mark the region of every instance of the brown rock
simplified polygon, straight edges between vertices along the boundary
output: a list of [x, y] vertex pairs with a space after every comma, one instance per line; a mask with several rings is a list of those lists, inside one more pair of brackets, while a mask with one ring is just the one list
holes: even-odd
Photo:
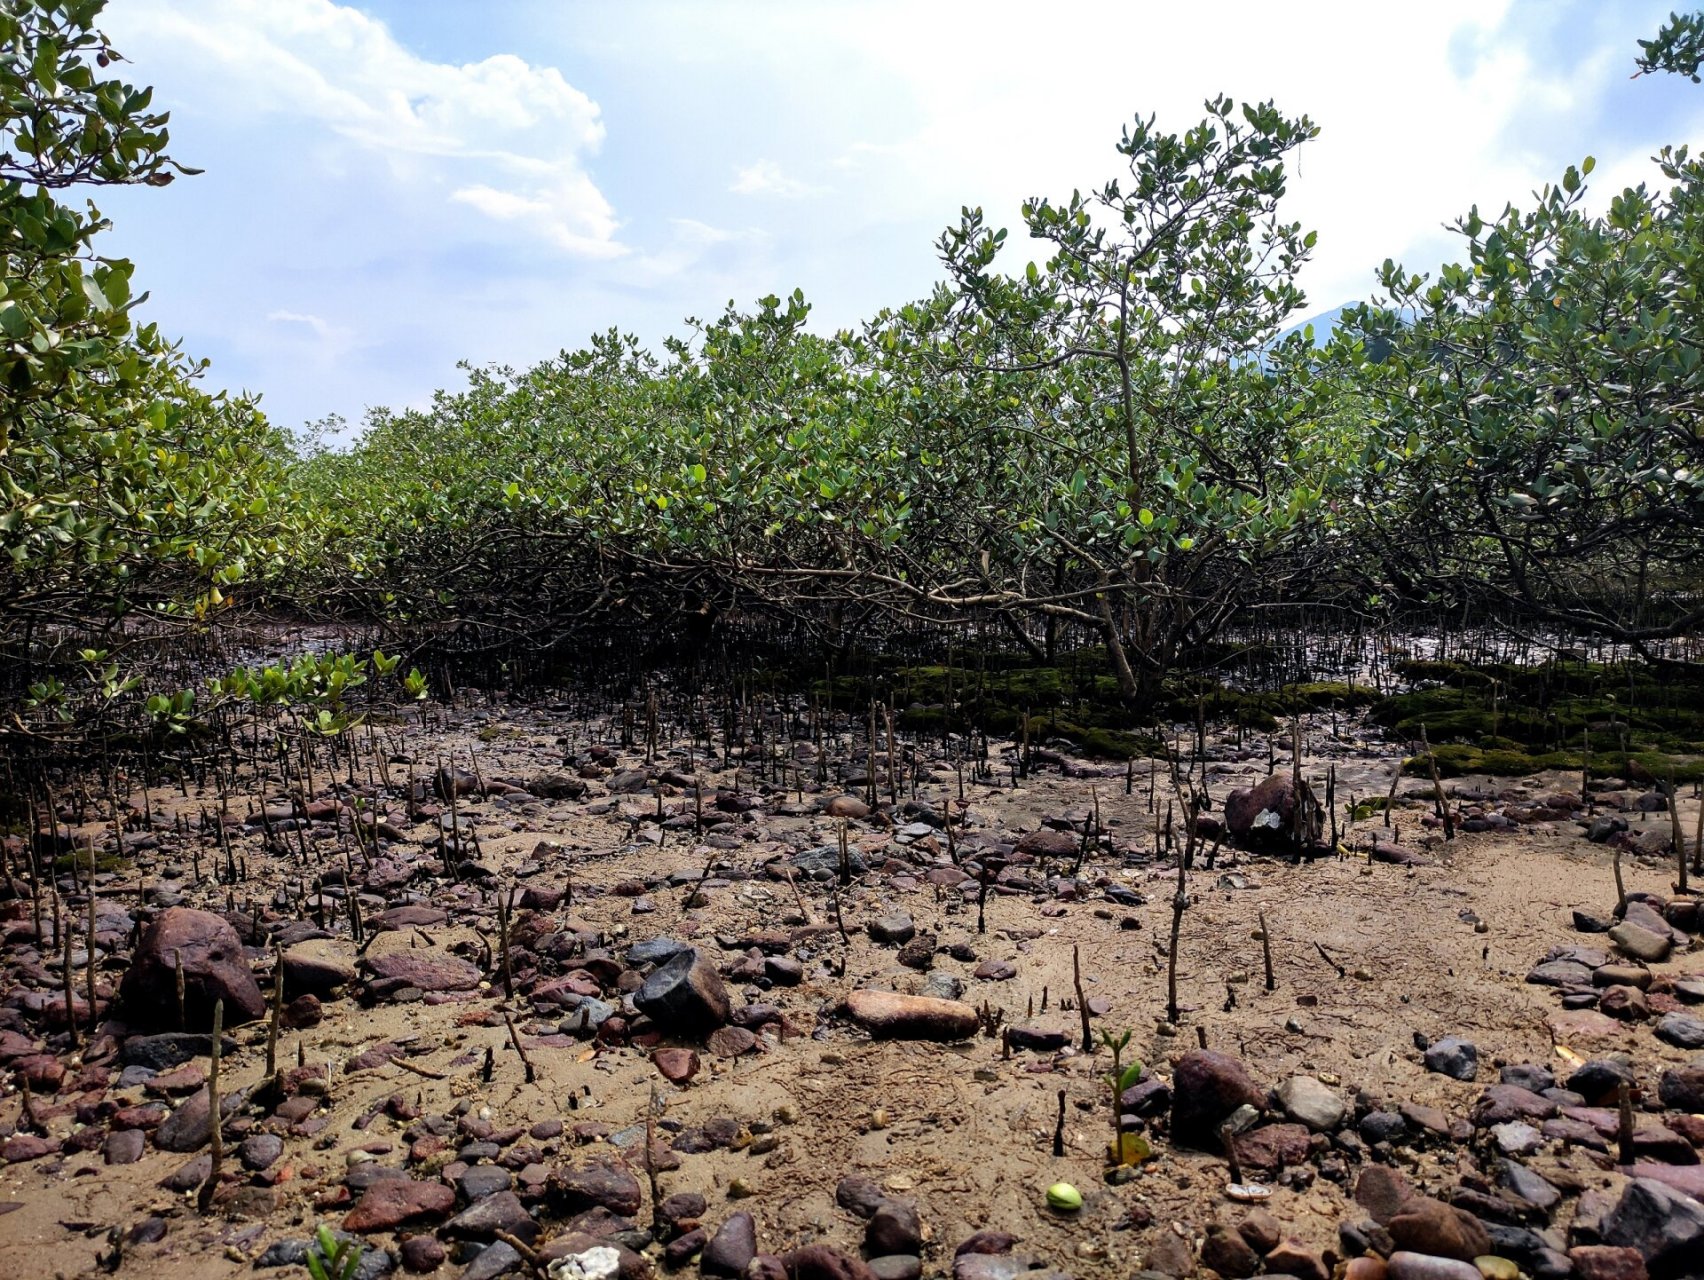
[[344, 1220], [343, 1230], [362, 1233], [392, 1230], [407, 1223], [442, 1217], [455, 1207], [454, 1190], [442, 1183], [399, 1178], [384, 1178], [370, 1185]]
[[923, 1242], [921, 1223], [917, 1209], [910, 1201], [885, 1200], [868, 1220], [865, 1235], [865, 1248], [870, 1256], [911, 1255], [920, 1254]]
[[1298, 794], [1292, 775], [1286, 772], [1275, 772], [1254, 787], [1235, 790], [1224, 801], [1225, 828], [1238, 840], [1262, 842], [1278, 841], [1289, 842], [1295, 837], [1298, 796], [1301, 802], [1302, 818], [1300, 836], [1304, 843], [1318, 840], [1321, 828], [1321, 805], [1304, 780]]
[[1263, 1255], [1276, 1248], [1282, 1238], [1282, 1228], [1275, 1216], [1266, 1210], [1257, 1208], [1251, 1211], [1238, 1225], [1238, 1231], [1255, 1251]]
[[976, 1232], [959, 1244], [955, 1251], [955, 1256], [966, 1254], [1001, 1255], [1008, 1253], [1020, 1238], [1008, 1232], [986, 1229]]
[[1643, 1258], [1636, 1248], [1601, 1245], [1584, 1245], [1569, 1249], [1568, 1256], [1573, 1265], [1575, 1280], [1647, 1280], [1648, 1274]]
[[282, 958], [285, 995], [292, 998], [303, 993], [325, 998], [336, 990], [354, 982], [356, 975], [355, 965], [344, 956], [338, 942], [333, 939], [312, 939], [296, 944], [285, 951]]
[[458, 957], [443, 955], [436, 956], [412, 952], [395, 952], [383, 955], [363, 957], [362, 968], [370, 975], [365, 985], [374, 997], [383, 998], [405, 988], [414, 988], [423, 992], [450, 992], [476, 989], [480, 980], [479, 969]]
[[664, 1078], [677, 1085], [685, 1083], [695, 1076], [699, 1068], [698, 1055], [693, 1050], [677, 1047], [660, 1047], [653, 1051], [652, 1060]]
[[[224, 1001], [223, 1023], [228, 1027], [261, 1018], [267, 1005], [243, 952], [236, 930], [221, 915], [175, 906], [159, 913], [144, 931], [119, 989], [122, 1015], [137, 1029], [210, 1030], [215, 1002]], [[184, 976], [186, 1027], [177, 1027], [176, 974], [180, 959]]]
[[1208, 1050], [1191, 1050], [1179, 1060], [1174, 1074], [1171, 1131], [1173, 1140], [1179, 1144], [1214, 1151], [1222, 1149], [1217, 1130], [1238, 1107], [1247, 1104], [1259, 1109], [1264, 1105], [1266, 1094], [1254, 1082], [1240, 1062], [1231, 1056]]
[[1266, 1173], [1275, 1173], [1284, 1167], [1301, 1164], [1307, 1159], [1310, 1148], [1310, 1132], [1305, 1125], [1284, 1123], [1263, 1126], [1232, 1138], [1240, 1162], [1246, 1167]]
[[966, 1039], [974, 1035], [979, 1024], [976, 1009], [962, 1002], [883, 991], [860, 990], [849, 993], [844, 1002], [848, 1015], [878, 1038], [919, 1039], [950, 1041]]
[[731, 1215], [703, 1247], [700, 1263], [701, 1269], [706, 1276], [721, 1276], [736, 1280], [743, 1276], [757, 1252], [756, 1224], [751, 1214], [739, 1212]]
[[789, 1280], [874, 1280], [873, 1274], [862, 1260], [847, 1255], [828, 1246], [817, 1244], [795, 1249], [781, 1256], [781, 1261]]
[[710, 1052], [721, 1058], [734, 1058], [757, 1049], [758, 1040], [754, 1033], [744, 1027], [736, 1026], [719, 1027], [708, 1037], [707, 1046]]
[[1260, 1256], [1237, 1230], [1221, 1222], [1215, 1222], [1207, 1228], [1200, 1256], [1201, 1263], [1229, 1280], [1246, 1280], [1260, 1269]]
[[1472, 1215], [1430, 1197], [1416, 1196], [1407, 1201], [1385, 1226], [1400, 1250], [1471, 1262], [1474, 1258], [1492, 1253], [1491, 1241], [1483, 1226]]
[[414, 1235], [403, 1241], [399, 1250], [403, 1267], [412, 1273], [425, 1274], [436, 1270], [447, 1260], [446, 1248], [434, 1237], [429, 1235]]
[[1330, 1273], [1320, 1253], [1292, 1238], [1283, 1241], [1265, 1257], [1265, 1270], [1274, 1275], [1289, 1275], [1301, 1280], [1329, 1280]]
[[600, 1206], [618, 1215], [630, 1217], [638, 1213], [641, 1203], [641, 1189], [637, 1179], [627, 1168], [601, 1163], [592, 1163], [576, 1168], [560, 1168], [552, 1171], [548, 1180], [548, 1192], [553, 1203], [560, 1211], [572, 1214]]

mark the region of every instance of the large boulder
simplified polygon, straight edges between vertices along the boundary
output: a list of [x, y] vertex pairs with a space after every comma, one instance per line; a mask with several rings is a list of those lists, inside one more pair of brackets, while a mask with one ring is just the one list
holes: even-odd
[[[210, 1030], [215, 1004], [222, 999], [226, 1027], [262, 1018], [267, 1006], [235, 930], [222, 916], [189, 908], [173, 907], [158, 914], [144, 932], [120, 987], [120, 1008], [126, 1021], [139, 1030]], [[184, 1027], [178, 1027], [176, 972], [180, 961], [184, 977]]]
[[1322, 831], [1321, 804], [1305, 780], [1298, 790], [1291, 774], [1280, 772], [1271, 775], [1254, 787], [1235, 790], [1224, 800], [1225, 827], [1235, 839], [1247, 843], [1313, 843], [1319, 839]]

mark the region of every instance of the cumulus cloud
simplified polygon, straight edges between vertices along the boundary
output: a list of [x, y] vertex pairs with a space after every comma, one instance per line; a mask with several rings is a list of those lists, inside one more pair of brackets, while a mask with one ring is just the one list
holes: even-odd
[[575, 256], [610, 257], [622, 255], [615, 212], [585, 168], [605, 136], [599, 106], [553, 67], [533, 65], [510, 53], [460, 65], [430, 61], [401, 45], [383, 22], [332, 0], [132, 0], [123, 11], [127, 49], [191, 61], [202, 84], [227, 109], [281, 117], [322, 130], [368, 159], [388, 165], [396, 178], [496, 221], [523, 227], [539, 239]]
[[822, 189], [785, 174], [775, 161], [759, 160], [754, 163], [739, 169], [730, 190], [738, 195], [768, 195], [791, 199], [799, 198], [820, 193]]

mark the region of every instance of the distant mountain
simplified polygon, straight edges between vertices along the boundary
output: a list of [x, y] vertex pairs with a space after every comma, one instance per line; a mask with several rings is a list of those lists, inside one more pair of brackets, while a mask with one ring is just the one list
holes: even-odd
[[1344, 311], [1360, 303], [1352, 301], [1341, 304], [1330, 310], [1321, 312], [1297, 323], [1281, 331], [1274, 340], [1274, 343], [1282, 341], [1292, 335], [1301, 332], [1311, 325], [1314, 331], [1314, 346], [1318, 348], [1326, 346], [1336, 328]]

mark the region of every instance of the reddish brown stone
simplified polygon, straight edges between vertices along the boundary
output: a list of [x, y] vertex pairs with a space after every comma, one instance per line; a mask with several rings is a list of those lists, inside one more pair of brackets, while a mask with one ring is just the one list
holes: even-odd
[[[174, 907], [161, 912], [144, 932], [119, 990], [122, 1015], [137, 1028], [199, 1030], [210, 1029], [215, 1002], [224, 1001], [223, 1024], [228, 1027], [261, 1018], [267, 1008], [234, 928], [223, 917], [188, 908]], [[177, 1027], [176, 974], [180, 959], [184, 976], [186, 1027]]]
[[676, 1047], [661, 1047], [653, 1051], [652, 1060], [664, 1078], [677, 1085], [687, 1083], [700, 1069], [697, 1053], [689, 1049]]
[[975, 1034], [979, 1021], [975, 1008], [962, 1002], [883, 991], [861, 990], [849, 993], [844, 1002], [849, 1015], [878, 1038], [918, 1039], [949, 1041], [965, 1039]]
[[442, 1183], [399, 1178], [384, 1178], [370, 1185], [344, 1220], [342, 1228], [353, 1233], [392, 1230], [409, 1222], [442, 1217], [455, 1207], [455, 1192]]

